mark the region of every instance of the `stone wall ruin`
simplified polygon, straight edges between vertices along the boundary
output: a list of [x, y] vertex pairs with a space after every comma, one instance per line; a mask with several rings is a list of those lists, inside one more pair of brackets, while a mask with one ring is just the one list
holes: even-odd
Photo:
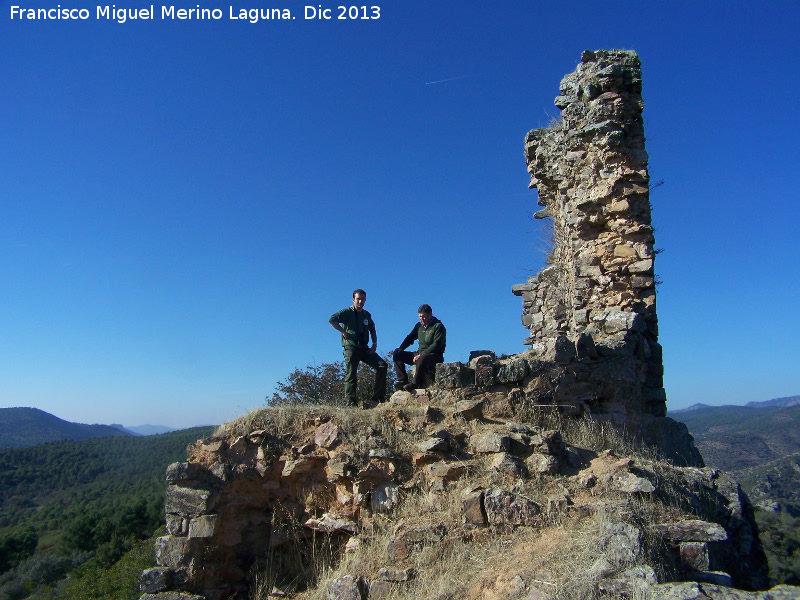
[[525, 137], [525, 157], [531, 178], [530, 187], [538, 189], [540, 210], [534, 216], [538, 219], [552, 218], [554, 245], [546, 268], [523, 284], [513, 286], [512, 291], [523, 299], [522, 324], [530, 331], [526, 341], [534, 356], [564, 364], [573, 385], [564, 387], [558, 402], [585, 403], [594, 415], [609, 415], [618, 423], [635, 421], [640, 415], [665, 416], [666, 410], [661, 347], [658, 343], [654, 265], [655, 253], [649, 194], [648, 158], [644, 138], [641, 63], [635, 51], [585, 51], [576, 70], [562, 79], [555, 103], [561, 111], [561, 120], [547, 128], [533, 130]]
[[[375, 411], [350, 411], [347, 416], [309, 411], [300, 419], [302, 432], [289, 434], [280, 427], [262, 428], [201, 440], [188, 448], [188, 462], [172, 464], [167, 471], [166, 514], [167, 535], [156, 541], [157, 566], [142, 573], [142, 600], [223, 600], [248, 597], [261, 561], [273, 560], [281, 572], [303, 574], [308, 564], [289, 565], [295, 541], [310, 549], [319, 535], [340, 554], [353, 547], [360, 527], [375, 513], [390, 513], [403, 493], [423, 490], [435, 494], [446, 492], [466, 473], [476, 473], [483, 457], [490, 457], [490, 469], [512, 479], [563, 475], [589, 482], [592, 468], [605, 461], [613, 473], [599, 483], [627, 494], [649, 494], [658, 490], [629, 459], [619, 460], [608, 452], [599, 456], [563, 443], [560, 432], [525, 423], [538, 410], [611, 421], [661, 449], [682, 475], [680, 498], [713, 500], [712, 523], [664, 524], [664, 535], [688, 570], [690, 580], [717, 568], [736, 583], [754, 586], [766, 567], [755, 559], [752, 519], [736, 483], [714, 469], [682, 468], [704, 466], [685, 426], [667, 418], [655, 299], [653, 232], [650, 216], [648, 160], [644, 145], [640, 61], [633, 51], [584, 52], [577, 70], [564, 78], [556, 101], [564, 120], [549, 128], [530, 131], [525, 140], [526, 162], [543, 209], [535, 216], [552, 219], [555, 241], [548, 268], [511, 290], [523, 299], [522, 322], [529, 332], [529, 352], [499, 359], [492, 351], [474, 351], [466, 364], [455, 362], [436, 365], [435, 384], [421, 396], [398, 391], [387, 405]], [[362, 577], [345, 576], [329, 583], [328, 598], [388, 598], [411, 574], [402, 562], [418, 545], [439, 543], [447, 534], [462, 539], [463, 530], [447, 532], [436, 522], [409, 528], [399, 523], [386, 548], [387, 569]], [[486, 487], [471, 488], [463, 500], [465, 528], [540, 526], [538, 516], [544, 509], [508, 490]], [[391, 440], [403, 431], [416, 436], [414, 447], [402, 448]], [[531, 514], [518, 524], [493, 507], [515, 506], [514, 515]], [[591, 512], [593, 504], [571, 508]], [[566, 496], [551, 503], [568, 505]], [[336, 422], [350, 421], [349, 430]], [[710, 527], [717, 537], [706, 539]]]

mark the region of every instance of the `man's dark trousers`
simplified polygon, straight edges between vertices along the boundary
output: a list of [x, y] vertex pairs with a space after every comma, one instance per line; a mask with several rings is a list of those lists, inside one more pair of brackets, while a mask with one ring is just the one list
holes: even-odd
[[343, 350], [345, 362], [345, 397], [351, 406], [358, 406], [357, 393], [357, 375], [359, 363], [363, 362], [375, 370], [375, 383], [372, 400], [376, 402], [384, 402], [386, 394], [387, 363], [375, 352], [370, 352], [368, 348], [345, 347]]
[[394, 353], [394, 365], [397, 378], [397, 383], [401, 385], [409, 381], [405, 365], [409, 365], [414, 364], [414, 375], [410, 383], [416, 388], [425, 388], [429, 383], [429, 373], [432, 373], [437, 363], [443, 363], [443, 354], [439, 353], [425, 353], [419, 354], [416, 364], [413, 361], [415, 353], [407, 351], [402, 351]]

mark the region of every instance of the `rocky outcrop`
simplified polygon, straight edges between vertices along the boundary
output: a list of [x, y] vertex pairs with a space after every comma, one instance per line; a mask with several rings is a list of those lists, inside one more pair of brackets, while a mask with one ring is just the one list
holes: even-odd
[[[421, 577], [416, 560], [430, 548], [469, 538], [484, 530], [495, 536], [512, 536], [519, 530], [545, 530], [557, 519], [626, 512], [632, 498], [652, 498], [684, 517], [657, 521], [644, 530], [640, 521], [612, 520], [601, 533], [593, 572], [600, 590], [630, 590], [656, 584], [652, 566], [647, 564], [646, 539], [664, 540], [678, 579], [755, 588], [764, 583], [765, 562], [759, 550], [749, 505], [734, 481], [716, 470], [682, 467], [569, 445], [560, 431], [514, 420], [512, 403], [498, 411], [498, 390], [473, 395], [471, 404], [482, 407], [478, 413], [467, 411], [453, 389], [434, 388], [414, 394], [398, 391], [386, 405], [367, 411], [340, 409], [298, 411], [288, 420], [284, 411], [266, 409], [255, 418], [268, 426], [247, 432], [231, 430], [188, 447], [188, 462], [171, 464], [167, 471], [166, 520], [168, 534], [156, 541], [156, 567], [142, 573], [143, 599], [200, 598], [215, 600], [245, 597], [268, 561], [279, 596], [301, 581], [314, 584], [312, 557], [324, 547], [334, 563], [356, 549], [381, 515], [394, 515], [407, 496], [421, 493], [458, 507], [458, 521], [420, 513], [396, 522], [383, 549], [384, 565], [374, 572], [359, 572], [327, 582], [328, 598], [379, 598]], [[275, 420], [282, 414], [286, 431], [280, 432]]]
[[763, 592], [746, 592], [711, 583], [701, 583], [692, 582], [688, 583], [667, 583], [650, 587], [648, 591], [650, 600], [796, 600], [800, 599], [800, 588], [792, 586], [780, 585]]
[[468, 420], [484, 416], [527, 418], [534, 414], [556, 411], [561, 415], [575, 417], [591, 416], [595, 420], [609, 423], [624, 430], [633, 437], [658, 449], [662, 456], [679, 465], [700, 467], [704, 465], [702, 457], [696, 448], [686, 426], [672, 419], [634, 410], [623, 404], [616, 404], [616, 413], [601, 412], [610, 405], [599, 404], [594, 400], [602, 395], [617, 394], [622, 387], [615, 375], [615, 362], [601, 359], [579, 360], [574, 348], [565, 337], [561, 337], [565, 359], [547, 361], [534, 351], [508, 357], [497, 358], [494, 352], [475, 353], [466, 364], [458, 362], [437, 364], [434, 388], [452, 393], [456, 400], [456, 413]]
[[635, 51], [585, 51], [576, 70], [563, 78], [555, 105], [561, 109], [561, 120], [547, 128], [530, 131], [525, 138], [525, 156], [532, 186], [538, 190], [539, 204], [544, 207], [534, 217], [551, 220], [554, 237], [547, 268], [526, 282], [512, 287], [513, 293], [523, 298], [522, 324], [530, 331], [526, 341], [535, 357], [561, 365], [563, 387], [554, 391], [558, 401], [585, 402], [595, 414], [612, 414], [617, 421], [632, 421], [639, 415], [665, 416], [666, 410], [661, 348], [658, 342], [654, 240], [649, 197], [650, 182], [642, 116], [643, 107], [641, 65]]

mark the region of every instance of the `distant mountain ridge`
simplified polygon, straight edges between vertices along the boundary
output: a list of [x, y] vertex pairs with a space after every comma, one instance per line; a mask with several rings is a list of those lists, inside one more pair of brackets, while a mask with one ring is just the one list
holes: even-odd
[[129, 435], [136, 436], [141, 436], [142, 434], [137, 433], [130, 429], [126, 428], [122, 425], [121, 424], [111, 423], [110, 426], [119, 430]]
[[669, 411], [670, 414], [678, 414], [690, 411], [708, 409], [714, 409], [737, 408], [745, 407], [750, 408], [764, 408], [768, 407], [783, 408], [800, 405], [800, 396], [791, 396], [789, 397], [778, 398], [765, 401], [752, 401], [742, 405], [710, 405], [702, 403], [697, 403], [685, 408]]
[[175, 428], [164, 426], [147, 424], [138, 426], [132, 426], [126, 427], [120, 424], [111, 424], [111, 426], [130, 435], [137, 436], [144, 436], [162, 434], [176, 431]]
[[83, 440], [96, 437], [119, 436], [128, 436], [132, 434], [112, 426], [96, 424], [91, 425], [68, 422], [39, 409], [27, 407], [16, 407], [14, 408], [0, 408], [0, 448], [15, 448], [31, 446], [59, 440]]
[[745, 406], [726, 406], [690, 408], [669, 413], [672, 418], [686, 424], [707, 465], [727, 471], [741, 478], [767, 464], [780, 458], [800, 451], [800, 404], [792, 402], [799, 397], [791, 397], [762, 402], [752, 402]]
[[146, 425], [135, 426], [131, 426], [124, 428], [127, 430], [144, 436], [168, 433], [178, 430], [172, 427], [158, 425], [144, 424]]
[[792, 396], [790, 397], [779, 398], [761, 402], [749, 402], [744, 406], [751, 407], [788, 407], [800, 405], [800, 396]]
[[681, 413], [690, 411], [697, 410], [712, 408], [719, 408], [713, 406], [702, 403], [697, 403], [686, 408], [674, 410], [670, 410], [669, 413], [672, 414]]

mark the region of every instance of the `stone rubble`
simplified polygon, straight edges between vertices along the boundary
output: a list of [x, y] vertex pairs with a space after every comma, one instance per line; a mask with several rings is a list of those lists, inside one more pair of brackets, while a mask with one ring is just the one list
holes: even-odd
[[[417, 578], [408, 562], [411, 556], [448, 538], [487, 528], [499, 535], [521, 528], [541, 528], [553, 514], [586, 516], [607, 508], [601, 504], [576, 504], [572, 494], [582, 490], [625, 497], [670, 495], [693, 503], [714, 498], [718, 505], [705, 507], [714, 520], [689, 519], [653, 525], [651, 534], [667, 541], [684, 576], [702, 585], [750, 581], [748, 577], [762, 573], [765, 566], [752, 558], [756, 540], [749, 506], [734, 481], [717, 470], [672, 466], [671, 487], [665, 487], [649, 462], [604, 452], [597, 454], [567, 445], [558, 430], [546, 430], [517, 420], [476, 419], [468, 422], [454, 417], [434, 423], [414, 419], [413, 414], [427, 414], [429, 407], [419, 407], [416, 400], [403, 397], [379, 410], [422, 441], [395, 448], [375, 429], [353, 436], [334, 418], [318, 415], [308, 419], [304, 436], [276, 437], [262, 433], [202, 440], [188, 447], [189, 462], [170, 465], [167, 472], [168, 535], [156, 540], [156, 568], [143, 572], [141, 582], [142, 598], [165, 600], [188, 598], [222, 600], [246, 595], [250, 582], [249, 567], [257, 557], [290, 549], [290, 544], [313, 543], [314, 534], [325, 536], [342, 554], [356, 550], [362, 525], [377, 514], [392, 514], [408, 490], [424, 490], [430, 494], [446, 494], [468, 476], [488, 481], [486, 469], [513, 482], [533, 476], [559, 478], [561, 491], [548, 495], [545, 504], [532, 500], [511, 486], [483, 485], [467, 487], [460, 493], [461, 525], [454, 530], [439, 521], [397, 522], [386, 546], [386, 566], [371, 575], [338, 579], [327, 587], [329, 599], [391, 597], [395, 588]], [[612, 593], [638, 593], [653, 582], [649, 571], [629, 567], [641, 559], [641, 530], [632, 524], [619, 523], [603, 531], [599, 544], [602, 553], [592, 570], [600, 588]], [[437, 410], [453, 413], [458, 398], [452, 389], [430, 388], [429, 395], [437, 401]], [[330, 449], [316, 443], [327, 444], [335, 427], [338, 442]]]

